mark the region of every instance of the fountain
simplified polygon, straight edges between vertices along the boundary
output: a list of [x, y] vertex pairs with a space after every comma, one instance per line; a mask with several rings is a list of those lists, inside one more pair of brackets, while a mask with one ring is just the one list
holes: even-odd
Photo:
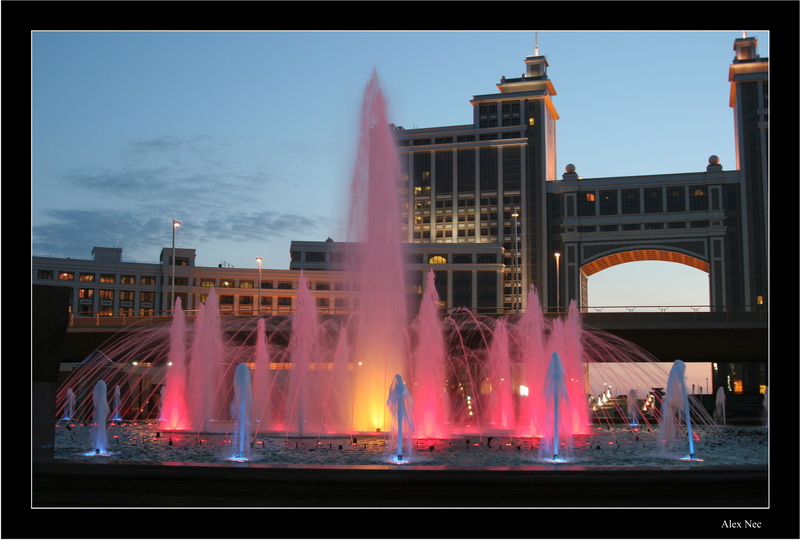
[[726, 398], [725, 393], [723, 387], [719, 387], [716, 394], [715, 405], [714, 418], [718, 425], [726, 425]]
[[680, 438], [680, 419], [684, 419], [686, 430], [686, 439], [688, 443], [688, 454], [681, 460], [688, 461], [703, 461], [695, 458], [694, 443], [694, 437], [691, 420], [690, 397], [687, 391], [685, 380], [685, 363], [680, 360], [675, 360], [671, 369], [667, 385], [666, 395], [663, 404], [661, 427], [659, 434], [662, 445], [665, 450], [669, 449], [671, 444]]
[[76, 396], [72, 388], [68, 388], [66, 392], [66, 398], [64, 410], [63, 420], [70, 420], [74, 418], [75, 414]]
[[252, 399], [250, 371], [246, 364], [239, 364], [235, 370], [234, 379], [234, 398], [231, 404], [231, 418], [236, 425], [235, 436], [233, 442], [233, 460], [246, 460], [249, 456], [249, 440], [251, 431], [250, 426], [250, 415], [252, 404]]
[[116, 421], [122, 420], [121, 403], [121, 391], [119, 385], [115, 385], [114, 389], [113, 398], [113, 412], [110, 418], [111, 420]]
[[[157, 430], [169, 432], [175, 453], [182, 433], [193, 436], [198, 445], [216, 434], [235, 436], [234, 457], [251, 460], [245, 442], [261, 437], [287, 441], [292, 437], [298, 448], [304, 439], [346, 437], [350, 440], [381, 441], [396, 435], [398, 446], [390, 451], [395, 460], [411, 457], [413, 441], [430, 440], [429, 449], [464, 439], [466, 447], [536, 449], [543, 459], [561, 461], [578, 440], [588, 448], [596, 436], [589, 410], [587, 365], [614, 364], [634, 373], [653, 358], [630, 343], [582, 326], [577, 303], [571, 301], [565, 317], [545, 318], [535, 287], [529, 291], [527, 310], [507, 316], [477, 315], [464, 310], [442, 316], [433, 272], [428, 273], [418, 313], [412, 319], [408, 312], [399, 229], [398, 187], [400, 171], [377, 77], [373, 75], [365, 90], [357, 157], [352, 182], [347, 268], [353, 277], [354, 309], [350, 315], [320, 320], [306, 275], [300, 273], [292, 316], [221, 318], [216, 289], [212, 288], [193, 321], [186, 318], [178, 299], [169, 325], [143, 328], [112, 340], [69, 375], [57, 397], [61, 410], [85, 410], [89, 407], [69, 393], [103, 379], [116, 383], [122, 403], [128, 404], [126, 423], [151, 423], [155, 409]], [[638, 419], [646, 431], [658, 408], [628, 415], [632, 425]], [[628, 406], [636, 406], [635, 384], [629, 393]]]
[[106, 393], [107, 387], [105, 381], [101, 380], [94, 385], [93, 396], [94, 411], [93, 420], [92, 443], [93, 450], [95, 454], [106, 454], [107, 450], [107, 442], [109, 406]]
[[552, 456], [551, 462], [556, 463], [565, 461], [560, 453], [560, 449], [563, 444], [568, 453], [571, 446], [571, 437], [569, 413], [569, 398], [567, 389], [565, 372], [558, 353], [553, 351], [545, 379], [544, 395], [546, 402], [546, 415], [547, 419], [540, 449], [540, 456], [548, 458]]
[[628, 391], [627, 400], [627, 408], [629, 424], [632, 426], [638, 426], [638, 418], [639, 414], [638, 409], [638, 397], [637, 392], [634, 388]]
[[396, 462], [403, 462], [403, 449], [405, 443], [409, 444], [409, 453], [411, 437], [415, 430], [413, 420], [413, 400], [401, 376], [399, 374], [395, 376], [391, 387], [387, 404], [392, 412], [397, 451], [396, 454]]
[[441, 318], [439, 314], [439, 300], [435, 285], [435, 275], [432, 270], [428, 272], [427, 282], [418, 317], [415, 322], [415, 345], [411, 355], [414, 363], [412, 377], [415, 403], [414, 416], [415, 435], [419, 437], [438, 438], [446, 438], [448, 434], [447, 428], [449, 416], [445, 390], [445, 380], [446, 356]]

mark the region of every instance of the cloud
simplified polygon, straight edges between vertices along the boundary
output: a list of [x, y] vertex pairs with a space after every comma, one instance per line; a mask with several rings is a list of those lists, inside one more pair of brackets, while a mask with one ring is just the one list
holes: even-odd
[[80, 203], [61, 209], [38, 209], [32, 228], [32, 248], [35, 255], [65, 257], [89, 257], [93, 246], [122, 247], [127, 255], [155, 261], [161, 248], [171, 244], [171, 220], [182, 221], [181, 238], [184, 245], [198, 247], [205, 241], [223, 240], [230, 243], [261, 241], [266, 242], [275, 238], [301, 238], [319, 236], [329, 220], [322, 216], [296, 214], [286, 210], [282, 192], [285, 181], [275, 182], [257, 158], [246, 156], [237, 141], [220, 137], [199, 136], [190, 138], [162, 137], [132, 142], [112, 166], [87, 167], [66, 174], [60, 178], [70, 193], [81, 193]]

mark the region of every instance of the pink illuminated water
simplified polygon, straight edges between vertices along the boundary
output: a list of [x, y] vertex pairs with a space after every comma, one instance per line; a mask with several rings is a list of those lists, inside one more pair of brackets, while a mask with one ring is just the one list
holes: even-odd
[[[419, 311], [412, 317], [408, 312], [400, 230], [399, 188], [401, 177], [395, 145], [386, 114], [387, 103], [374, 73], [364, 93], [357, 153], [351, 187], [348, 266], [356, 302], [351, 316], [321, 320], [305, 274], [299, 276], [294, 314], [290, 317], [221, 318], [216, 290], [212, 288], [193, 321], [187, 320], [178, 299], [170, 325], [144, 328], [102, 346], [102, 352], [71, 373], [59, 392], [60, 412], [89, 409], [86, 404], [68, 405], [68, 388], [85, 397], [87, 388], [101, 378], [121, 387], [122, 410], [130, 420], [151, 418], [152, 411], [161, 409], [160, 429], [201, 433], [230, 430], [247, 423], [253, 433], [310, 436], [385, 432], [393, 428], [392, 381], [403, 380], [407, 395], [406, 434], [418, 438], [444, 439], [460, 434], [499, 434], [511, 437], [550, 437], [566, 445], [570, 436], [588, 433], [590, 420], [586, 367], [590, 362], [607, 361], [633, 365], [651, 358], [629, 343], [584, 329], [574, 301], [565, 317], [545, 318], [536, 289], [530, 289], [527, 310], [507, 316], [479, 316], [466, 312], [442, 315], [433, 271], [428, 274]], [[245, 419], [234, 389], [234, 370], [247, 363], [252, 399]], [[555, 354], [559, 360], [558, 402], [554, 401], [552, 379], [546, 378]], [[553, 436], [553, 407], [558, 404], [559, 436]]]
[[392, 381], [396, 374], [408, 379], [408, 357], [405, 334], [408, 324], [401, 242], [399, 188], [401, 184], [400, 168], [394, 141], [387, 118], [387, 105], [377, 74], [373, 73], [364, 93], [356, 160], [350, 191], [349, 240], [353, 248], [349, 256], [349, 267], [356, 277], [354, 285], [358, 289], [357, 340], [353, 345], [354, 358], [353, 429], [357, 431], [372, 431], [385, 429], [389, 417], [385, 402]]
[[444, 438], [448, 437], [449, 417], [448, 404], [446, 392], [446, 371], [447, 364], [442, 319], [439, 314], [439, 299], [435, 285], [434, 274], [432, 270], [428, 274], [427, 283], [419, 313], [414, 325], [412, 352], [413, 372], [411, 387], [415, 404], [414, 415], [415, 435], [419, 437]]

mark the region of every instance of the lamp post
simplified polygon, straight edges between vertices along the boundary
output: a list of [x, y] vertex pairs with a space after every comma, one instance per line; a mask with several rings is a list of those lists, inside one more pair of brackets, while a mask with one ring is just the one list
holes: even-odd
[[173, 219], [172, 224], [172, 274], [171, 295], [171, 299], [169, 308], [170, 312], [174, 310], [175, 294], [175, 271], [176, 259], [175, 236], [175, 232], [177, 228], [181, 226], [181, 222]]
[[514, 299], [515, 311], [519, 312], [521, 302], [519, 296], [521, 291], [519, 289], [521, 286], [519, 282], [520, 278], [519, 273], [519, 252], [518, 229], [518, 221], [519, 213], [515, 210], [512, 215], [514, 222], [514, 281], [513, 279], [514, 287]]
[[556, 308], [557, 312], [560, 311], [560, 253], [555, 251], [556, 269]]
[[256, 260], [258, 264], [258, 271], [259, 269], [258, 278], [258, 314], [260, 317], [261, 309], [261, 298], [262, 278], [261, 280], [262, 272], [262, 258], [258, 257]]

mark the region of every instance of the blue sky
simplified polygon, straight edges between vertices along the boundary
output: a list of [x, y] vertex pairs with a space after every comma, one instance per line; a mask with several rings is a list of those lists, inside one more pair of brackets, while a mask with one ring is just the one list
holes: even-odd
[[[290, 240], [342, 239], [349, 181], [354, 159], [360, 101], [371, 72], [376, 70], [389, 103], [389, 121], [407, 128], [471, 123], [470, 97], [495, 92], [500, 76], [515, 77], [524, 72], [524, 57], [533, 53], [536, 31], [334, 32], [33, 32], [31, 40], [32, 209], [32, 254], [39, 256], [90, 258], [93, 246], [122, 247], [124, 260], [153, 263], [171, 242], [171, 220], [182, 221], [176, 245], [196, 248], [198, 265], [256, 267], [255, 257], [263, 257], [265, 268], [288, 268]], [[556, 89], [558, 168], [572, 162], [584, 178], [701, 171], [715, 153], [725, 169], [734, 169], [733, 113], [728, 104], [727, 69], [733, 57], [733, 42], [743, 30], [703, 32], [538, 32], [539, 51], [548, 58], [550, 77]], [[668, 263], [631, 263], [598, 273], [590, 280], [590, 303], [597, 305], [660, 304], [658, 297], [643, 303], [642, 292], [628, 300], [614, 286], [629, 288], [635, 280], [649, 296], [661, 289], [672, 304], [707, 303], [707, 276], [699, 271]], [[747, 30], [759, 39], [759, 54], [769, 56], [769, 32]]]

